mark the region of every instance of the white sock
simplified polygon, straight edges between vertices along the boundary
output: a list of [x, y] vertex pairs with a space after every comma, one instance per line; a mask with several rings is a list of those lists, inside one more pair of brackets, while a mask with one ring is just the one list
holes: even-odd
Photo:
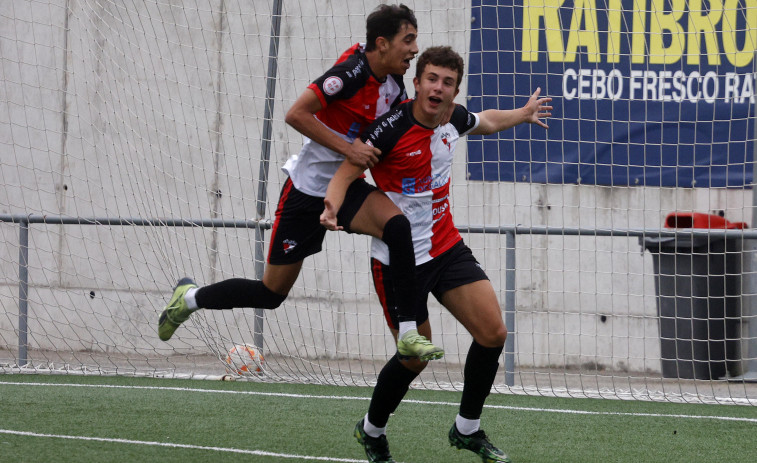
[[398, 335], [400, 339], [409, 331], [412, 330], [417, 330], [417, 325], [415, 321], [410, 321], [408, 322], [400, 322], [399, 325], [399, 333]]
[[464, 435], [469, 435], [474, 433], [479, 430], [480, 426], [480, 419], [473, 420], [464, 418], [458, 414], [455, 420], [456, 426], [459, 432]]
[[199, 288], [190, 288], [185, 294], [184, 299], [187, 305], [190, 310], [194, 311], [199, 309], [195, 298], [195, 294]]
[[382, 435], [386, 433], [386, 426], [382, 428], [379, 428], [370, 423], [368, 419], [368, 414], [366, 414], [364, 419], [363, 428], [366, 434], [374, 438], [377, 438]]

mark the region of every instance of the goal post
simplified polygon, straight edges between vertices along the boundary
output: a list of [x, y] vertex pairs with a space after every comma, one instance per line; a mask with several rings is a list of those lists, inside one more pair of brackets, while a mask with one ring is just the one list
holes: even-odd
[[[328, 232], [322, 252], [307, 259], [291, 294], [278, 310], [198, 311], [167, 344], [157, 338], [157, 319], [179, 277], [192, 276], [200, 286], [233, 277], [261, 278], [285, 160], [299, 151], [304, 137], [284, 122], [284, 114], [301, 92], [354, 43], [365, 41], [365, 18], [382, 0], [154, 1], [41, 0], [6, 3], [0, 21], [0, 373], [45, 372], [215, 378], [228, 374], [224, 358], [232, 345], [250, 343], [263, 348], [266, 372], [251, 379], [370, 386], [395, 348], [371, 282], [368, 237]], [[727, 224], [754, 223], [753, 167], [756, 135], [755, 98], [757, 15], [753, 0], [729, 0], [702, 10], [693, 2], [658, 2], [650, 0], [535, 0], [508, 2], [406, 0], [418, 18], [418, 46], [450, 45], [466, 59], [466, 73], [457, 101], [473, 110], [519, 108], [538, 86], [555, 106], [548, 131], [528, 125], [458, 144], [450, 190], [454, 218], [495, 289], [510, 333], [494, 390], [515, 393], [755, 404], [757, 388], [747, 380], [757, 367], [754, 300], [753, 229], [666, 229], [667, 214], [680, 213], [722, 218]], [[428, 301], [434, 339], [447, 353], [422, 374], [415, 387], [459, 389], [471, 336], [432, 296]], [[679, 366], [728, 362], [728, 372], [701, 378], [665, 374], [665, 359]], [[738, 270], [717, 271], [715, 243], [727, 238], [740, 241]], [[658, 256], [672, 259], [678, 273], [662, 276], [645, 238], [671, 238], [673, 248]], [[688, 276], [700, 285], [740, 282], [738, 293], [680, 291]], [[706, 358], [667, 357], [669, 345], [705, 349]], [[667, 316], [663, 305], [702, 308], [708, 315]], [[668, 322], [707, 328], [704, 336], [663, 330]], [[682, 267], [689, 257], [705, 263], [706, 278]], [[740, 311], [717, 313], [722, 302], [739, 299]], [[682, 247], [687, 234], [708, 244], [693, 250]], [[738, 346], [738, 357], [721, 358], [710, 352]], [[412, 97], [413, 67], [404, 78]], [[726, 324], [732, 328], [727, 338], [715, 331]]]

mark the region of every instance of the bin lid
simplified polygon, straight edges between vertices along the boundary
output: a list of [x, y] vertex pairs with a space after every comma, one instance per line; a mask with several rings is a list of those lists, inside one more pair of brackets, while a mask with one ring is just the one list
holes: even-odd
[[711, 240], [706, 237], [655, 237], [643, 237], [639, 236], [639, 244], [645, 249], [653, 253], [690, 252], [696, 249], [703, 249], [705, 253]]
[[666, 215], [665, 224], [665, 228], [688, 228], [711, 229], [744, 229], [749, 227], [745, 222], [731, 222], [718, 215], [693, 212], [673, 212]]

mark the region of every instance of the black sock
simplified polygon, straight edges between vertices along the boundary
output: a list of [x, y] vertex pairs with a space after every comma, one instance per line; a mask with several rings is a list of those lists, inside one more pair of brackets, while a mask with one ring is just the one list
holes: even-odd
[[480, 418], [485, 400], [489, 394], [495, 379], [499, 364], [499, 358], [504, 346], [492, 348], [483, 347], [474, 340], [471, 344], [464, 369], [464, 386], [459, 413], [461, 417], [474, 420]]
[[403, 215], [395, 215], [385, 225], [382, 240], [386, 243], [389, 249], [390, 262], [393, 284], [398, 313], [398, 321], [416, 321], [415, 298], [416, 279], [415, 272], [415, 254], [412, 239], [410, 221]]
[[390, 414], [394, 412], [404, 397], [408, 390], [411, 383], [419, 374], [405, 367], [399, 360], [395, 354], [387, 363], [380, 372], [372, 397], [369, 407], [368, 414], [368, 420], [375, 426], [381, 428], [386, 426]]
[[198, 307], [217, 310], [226, 310], [236, 308], [252, 308], [275, 309], [287, 298], [268, 289], [260, 280], [253, 280], [236, 278], [223, 281], [199, 288], [195, 295]]

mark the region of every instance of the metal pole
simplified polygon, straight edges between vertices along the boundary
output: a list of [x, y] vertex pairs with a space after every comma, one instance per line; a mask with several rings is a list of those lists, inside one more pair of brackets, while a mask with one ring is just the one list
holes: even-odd
[[510, 387], [514, 386], [515, 378], [515, 338], [514, 334], [515, 330], [515, 288], [516, 280], [515, 251], [515, 232], [510, 231], [506, 233], [506, 245], [505, 256], [506, 260], [505, 273], [505, 322], [508, 332], [505, 344], [505, 384]]
[[[744, 311], [741, 319], [746, 322], [748, 330], [747, 339], [747, 361], [744, 367], [744, 374], [738, 378], [747, 381], [757, 381], [757, 274], [757, 264], [754, 259], [757, 254], [757, 241], [749, 239], [746, 246], [748, 255], [745, 269], [748, 273], [744, 282], [748, 294], [746, 300], [742, 298]], [[753, 149], [752, 198], [752, 213], [751, 226], [753, 230], [757, 228], [757, 184], [754, 179], [757, 174], [757, 104], [753, 107], [754, 135], [752, 141]], [[753, 69], [757, 71], [757, 52], [755, 52], [753, 63]]]
[[[279, 44], [279, 39], [281, 24], [282, 0], [274, 0], [272, 10], [272, 19], [269, 49], [268, 68], [266, 82], [266, 103], [264, 111], [264, 115], [261, 154], [257, 200], [257, 217], [260, 221], [265, 215], [266, 211], [269, 165], [272, 137], [272, 127], [277, 71], [277, 63]], [[256, 231], [255, 246], [255, 270], [257, 278], [261, 279], [265, 269], [264, 236], [263, 231], [259, 227]], [[265, 309], [255, 309], [255, 315], [253, 323], [253, 343], [263, 349], [264, 338], [263, 334]]]
[[28, 364], [28, 245], [29, 221], [20, 221], [19, 244], [19, 309], [18, 332], [18, 359], [17, 363], [19, 367], [23, 366]]

